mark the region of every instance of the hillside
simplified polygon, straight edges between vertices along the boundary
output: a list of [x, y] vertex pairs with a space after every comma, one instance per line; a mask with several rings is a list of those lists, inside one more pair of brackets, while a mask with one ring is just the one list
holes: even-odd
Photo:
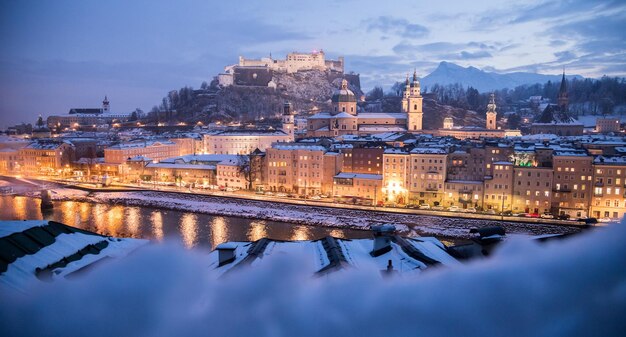
[[[537, 83], [545, 83], [549, 81], [558, 83], [561, 79], [561, 75], [547, 75], [541, 74], [520, 72], [506, 73], [501, 74], [493, 72], [484, 71], [474, 67], [462, 67], [458, 65], [444, 61], [440, 63], [436, 69], [428, 75], [421, 79], [422, 86], [432, 87], [434, 84], [445, 85], [459, 83], [465, 87], [472, 87], [482, 92], [487, 92], [507, 88], [511, 89], [523, 85], [531, 85]], [[570, 80], [574, 78], [579, 79], [583, 78], [579, 75], [565, 76]]]
[[[290, 102], [297, 111], [307, 112], [315, 109], [324, 110], [330, 109], [330, 100], [335, 90], [339, 88], [342, 78], [347, 78], [350, 88], [358, 98], [363, 94], [360, 87], [359, 75], [313, 70], [290, 74], [274, 72], [272, 80], [276, 85], [276, 89], [267, 87], [255, 86], [231, 86], [221, 87], [214, 81], [209, 85], [203, 85], [203, 89], [195, 90], [188, 88], [183, 88], [178, 91], [172, 91], [160, 106], [153, 108], [152, 116], [159, 116], [159, 121], [178, 122], [190, 122], [200, 120], [208, 122], [219, 120], [224, 121], [239, 121], [244, 122], [278, 117], [284, 102]], [[155, 112], [167, 110], [177, 112], [168, 114]]]

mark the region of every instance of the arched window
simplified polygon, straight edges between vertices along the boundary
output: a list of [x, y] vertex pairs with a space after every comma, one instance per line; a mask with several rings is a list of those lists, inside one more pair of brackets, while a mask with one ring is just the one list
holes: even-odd
[[342, 112], [345, 112], [346, 111], [345, 107], [342, 107]]

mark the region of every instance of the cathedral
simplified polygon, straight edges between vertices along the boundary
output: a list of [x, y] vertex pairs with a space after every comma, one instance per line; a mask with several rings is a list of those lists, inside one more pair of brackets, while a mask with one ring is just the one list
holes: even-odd
[[354, 94], [348, 87], [348, 82], [344, 79], [339, 90], [331, 97], [332, 107], [331, 111], [318, 113], [308, 118], [307, 125], [307, 137], [335, 137], [345, 135], [365, 135], [389, 132], [401, 132], [422, 133], [422, 97], [420, 93], [420, 84], [414, 71], [412, 83], [407, 76], [402, 102], [402, 112], [396, 113], [369, 112], [360, 114], [357, 110], [357, 100]]

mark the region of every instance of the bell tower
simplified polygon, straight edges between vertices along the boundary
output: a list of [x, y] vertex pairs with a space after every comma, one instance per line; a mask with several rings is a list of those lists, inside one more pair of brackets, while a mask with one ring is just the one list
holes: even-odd
[[488, 105], [487, 104], [486, 121], [486, 129], [490, 130], [494, 130], [497, 129], [496, 118], [497, 114], [496, 110], [495, 97], [494, 93], [491, 93], [490, 97], [490, 101]]
[[105, 97], [102, 103], [102, 108], [103, 112], [109, 112], [109, 102], [107, 97], [105, 94]]
[[422, 131], [422, 127], [423, 113], [422, 108], [423, 98], [420, 92], [420, 84], [417, 78], [416, 71], [414, 70], [412, 81], [409, 86], [409, 95], [407, 98], [407, 131], [413, 133], [417, 133]]
[[567, 82], [566, 80], [564, 71], [563, 70], [562, 80], [560, 86], [558, 97], [558, 104], [562, 112], [567, 112], [568, 110], [568, 105], [569, 101], [567, 89]]
[[290, 137], [290, 141], [294, 141], [295, 137], [294, 132], [295, 132], [294, 127], [295, 129], [294, 120], [294, 115], [292, 111], [292, 107], [291, 103], [287, 102], [285, 102], [283, 106], [282, 127], [282, 131], [286, 133]]

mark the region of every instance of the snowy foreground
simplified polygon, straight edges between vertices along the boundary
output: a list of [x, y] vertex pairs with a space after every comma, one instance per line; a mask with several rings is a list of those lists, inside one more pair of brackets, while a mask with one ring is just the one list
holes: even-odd
[[509, 234], [541, 235], [546, 234], [562, 234], [579, 232], [579, 228], [566, 226], [474, 219], [463, 219], [411, 214], [376, 212], [361, 210], [310, 206], [279, 203], [257, 200], [246, 200], [217, 196], [182, 194], [149, 191], [143, 192], [99, 192], [88, 194], [82, 191], [69, 189], [55, 189], [52, 194], [54, 200], [73, 200], [150, 207], [217, 215], [232, 216], [319, 226], [368, 229], [371, 224], [394, 223], [399, 232], [406, 236], [442, 236], [468, 238], [470, 228], [498, 225], [503, 226]]
[[626, 223], [597, 229], [563, 240], [541, 244], [521, 239], [508, 240], [489, 258], [458, 266], [434, 268], [419, 275], [382, 279], [377, 266], [362, 265], [323, 277], [312, 277], [302, 266], [313, 262], [296, 254], [285, 255], [263, 264], [263, 268], [244, 268], [223, 278], [216, 278], [205, 254], [166, 244], [149, 245], [122, 259], [106, 262], [79, 278], [48, 283], [38, 283], [24, 293], [0, 293], [0, 335], [5, 336], [306, 336], [617, 336], [626, 331], [626, 322], [623, 318], [626, 311]]

